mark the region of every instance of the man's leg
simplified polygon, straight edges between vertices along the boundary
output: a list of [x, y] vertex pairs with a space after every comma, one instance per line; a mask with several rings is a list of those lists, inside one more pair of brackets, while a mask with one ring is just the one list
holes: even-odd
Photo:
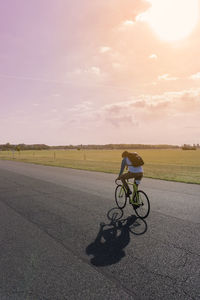
[[135, 173], [134, 176], [135, 174], [134, 178], [135, 180], [134, 181], [137, 186], [138, 186], [141, 181], [143, 177], [143, 173]]
[[126, 181], [127, 179], [134, 178], [134, 173], [129, 172], [127, 173], [126, 173], [120, 176], [119, 178], [122, 182], [125, 187], [125, 188], [127, 192], [127, 194], [130, 194], [131, 192], [129, 186]]

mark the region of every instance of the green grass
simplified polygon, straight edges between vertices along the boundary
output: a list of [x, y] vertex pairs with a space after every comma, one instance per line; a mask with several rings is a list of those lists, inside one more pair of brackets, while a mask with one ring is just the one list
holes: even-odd
[[[120, 167], [122, 150], [65, 150], [59, 150], [55, 151], [51, 150], [43, 150], [39, 151], [24, 151], [12, 153], [11, 151], [0, 151], [0, 159], [20, 161], [53, 166], [66, 167], [70, 168], [104, 172], [118, 174]], [[175, 181], [200, 184], [200, 150], [192, 151], [184, 151], [180, 149], [166, 150], [147, 149], [137, 151], [143, 158], [145, 163], [144, 168], [144, 175], [145, 177], [161, 179]]]

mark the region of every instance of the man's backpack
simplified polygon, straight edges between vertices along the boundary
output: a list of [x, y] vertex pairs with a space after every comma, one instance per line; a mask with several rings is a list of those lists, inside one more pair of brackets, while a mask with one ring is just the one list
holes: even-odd
[[128, 153], [127, 157], [128, 157], [134, 167], [138, 167], [144, 165], [144, 162], [141, 156], [137, 155], [139, 154], [135, 152], [133, 153]]

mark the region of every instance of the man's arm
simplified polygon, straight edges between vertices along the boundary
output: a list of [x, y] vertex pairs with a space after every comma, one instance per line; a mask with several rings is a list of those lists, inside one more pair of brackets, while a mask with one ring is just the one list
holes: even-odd
[[123, 158], [122, 162], [121, 163], [121, 168], [119, 173], [119, 177], [118, 175], [119, 178], [122, 174], [126, 165], [126, 158]]

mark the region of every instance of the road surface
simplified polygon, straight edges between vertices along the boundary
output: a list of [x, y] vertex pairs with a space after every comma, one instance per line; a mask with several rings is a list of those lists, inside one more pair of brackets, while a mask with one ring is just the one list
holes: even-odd
[[178, 183], [144, 178], [141, 187], [149, 196], [151, 203], [151, 212], [145, 222], [137, 218], [129, 205], [124, 209], [121, 221], [112, 222], [112, 216], [119, 217], [121, 212], [117, 210], [114, 199], [115, 175], [62, 168], [28, 164], [12, 161], [0, 161], [0, 285], [0, 299], [53, 299], [121, 299], [200, 299], [200, 185]]

